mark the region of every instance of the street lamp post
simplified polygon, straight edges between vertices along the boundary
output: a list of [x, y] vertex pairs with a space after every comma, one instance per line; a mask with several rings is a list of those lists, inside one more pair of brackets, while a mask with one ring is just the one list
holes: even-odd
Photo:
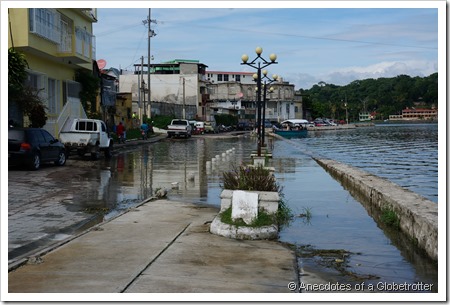
[[[262, 107], [263, 111], [262, 120], [263, 121], [262, 128], [262, 145], [264, 148], [265, 144], [265, 117], [266, 111], [267, 91], [267, 86], [274, 82], [278, 80], [278, 75], [274, 74], [271, 80], [271, 78], [267, 76], [267, 70], [263, 70], [262, 73], [264, 75], [262, 79], [264, 80], [264, 83], [263, 88], [264, 86], [263, 95], [263, 103]], [[269, 92], [273, 92], [273, 87], [269, 87]]]
[[261, 144], [262, 146], [261, 137], [261, 86], [261, 70], [266, 67], [272, 64], [277, 64], [276, 60], [277, 58], [276, 54], [271, 53], [269, 57], [270, 61], [268, 61], [261, 56], [263, 51], [261, 47], [256, 47], [255, 51], [257, 55], [255, 59], [248, 63], [249, 57], [245, 54], [241, 56], [242, 61], [241, 65], [247, 65], [253, 68], [257, 69], [256, 77], [254, 77], [257, 82], [257, 135], [258, 139], [257, 152], [259, 158], [261, 155]]

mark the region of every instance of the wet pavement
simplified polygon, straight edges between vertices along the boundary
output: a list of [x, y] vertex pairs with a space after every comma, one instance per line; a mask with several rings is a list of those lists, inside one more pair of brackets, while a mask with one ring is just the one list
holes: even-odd
[[[19, 168], [12, 168], [8, 172], [8, 263], [12, 266], [19, 264], [32, 254], [50, 245], [55, 244], [104, 220], [104, 216], [99, 209], [104, 209], [103, 204], [96, 209], [95, 202], [90, 201], [89, 205], [79, 204], [79, 197], [94, 197], [87, 192], [102, 192], [101, 188], [96, 186], [95, 190], [92, 190], [92, 181], [85, 178], [102, 167], [101, 160], [94, 162], [90, 161], [88, 157], [82, 158], [72, 155], [65, 166], [59, 167], [49, 164], [45, 164], [37, 172]], [[147, 145], [165, 138], [165, 134], [151, 138], [147, 141], [136, 141], [115, 145], [115, 150], [118, 151], [138, 145]], [[102, 194], [95, 194], [99, 198]]]
[[[86, 231], [78, 237], [31, 262], [9, 273], [9, 293], [134, 293], [292, 293], [292, 285], [298, 287], [298, 282], [295, 257], [292, 250], [275, 241], [239, 240], [229, 239], [209, 233], [209, 225], [218, 212], [217, 208], [164, 200], [156, 200], [134, 208], [123, 214]], [[103, 296], [101, 301], [116, 301], [130, 298], [130, 296], [119, 295], [115, 296]], [[40, 295], [38, 299], [67, 300], [65, 296]], [[279, 296], [261, 298], [256, 295], [251, 300], [279, 299]], [[158, 296], [147, 295], [139, 300], [155, 300]], [[169, 300], [175, 297], [166, 295], [163, 300]], [[182, 299], [187, 300], [193, 296], [186, 296]], [[9, 295], [14, 298], [21, 295]], [[209, 296], [210, 300], [217, 297]]]

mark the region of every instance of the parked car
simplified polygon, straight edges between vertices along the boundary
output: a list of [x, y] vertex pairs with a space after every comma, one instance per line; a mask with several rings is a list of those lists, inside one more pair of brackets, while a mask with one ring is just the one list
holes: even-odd
[[335, 120], [328, 119], [324, 119], [325, 124], [327, 124], [327, 126], [337, 126], [337, 124], [333, 121]]
[[169, 138], [174, 137], [178, 137], [182, 136], [186, 138], [187, 138], [191, 137], [192, 129], [192, 127], [189, 121], [184, 119], [172, 119], [171, 124], [167, 126], [167, 133]]
[[68, 157], [71, 151], [75, 151], [79, 156], [83, 156], [87, 153], [90, 153], [93, 160], [97, 160], [101, 151], [103, 151], [106, 158], [110, 158], [112, 155], [113, 140], [109, 135], [106, 125], [103, 121], [92, 119], [74, 119], [71, 127], [69, 131], [64, 131], [60, 132], [60, 138], [65, 147]]
[[238, 130], [248, 131], [253, 129], [251, 125], [247, 122], [242, 121], [244, 122], [239, 122], [236, 128]]
[[24, 165], [33, 170], [38, 170], [42, 163], [50, 162], [54, 162], [55, 165], [62, 166], [66, 164], [66, 153], [64, 145], [59, 140], [55, 138], [46, 130], [39, 128], [10, 128], [8, 131], [8, 166]]
[[328, 124], [323, 120], [325, 119], [320, 118], [316, 118], [313, 122], [315, 126], [319, 126], [317, 127], [324, 126], [328, 126]]

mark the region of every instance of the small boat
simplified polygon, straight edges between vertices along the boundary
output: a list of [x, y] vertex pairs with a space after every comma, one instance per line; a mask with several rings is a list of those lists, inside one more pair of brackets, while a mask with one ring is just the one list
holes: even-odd
[[309, 123], [309, 121], [302, 119], [289, 119], [291, 120], [286, 120], [282, 122], [281, 123], [281, 128], [274, 127], [273, 130], [274, 133], [282, 136], [291, 138], [296, 137], [306, 137], [307, 135], [307, 127]]

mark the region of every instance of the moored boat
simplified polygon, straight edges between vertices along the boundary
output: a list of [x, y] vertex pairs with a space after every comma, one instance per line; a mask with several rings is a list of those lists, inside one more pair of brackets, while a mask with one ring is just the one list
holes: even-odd
[[281, 123], [281, 128], [274, 127], [273, 130], [274, 133], [280, 135], [284, 137], [306, 137], [307, 133], [307, 127], [309, 123], [307, 120], [299, 119], [289, 119], [291, 120], [286, 120], [282, 122]]

